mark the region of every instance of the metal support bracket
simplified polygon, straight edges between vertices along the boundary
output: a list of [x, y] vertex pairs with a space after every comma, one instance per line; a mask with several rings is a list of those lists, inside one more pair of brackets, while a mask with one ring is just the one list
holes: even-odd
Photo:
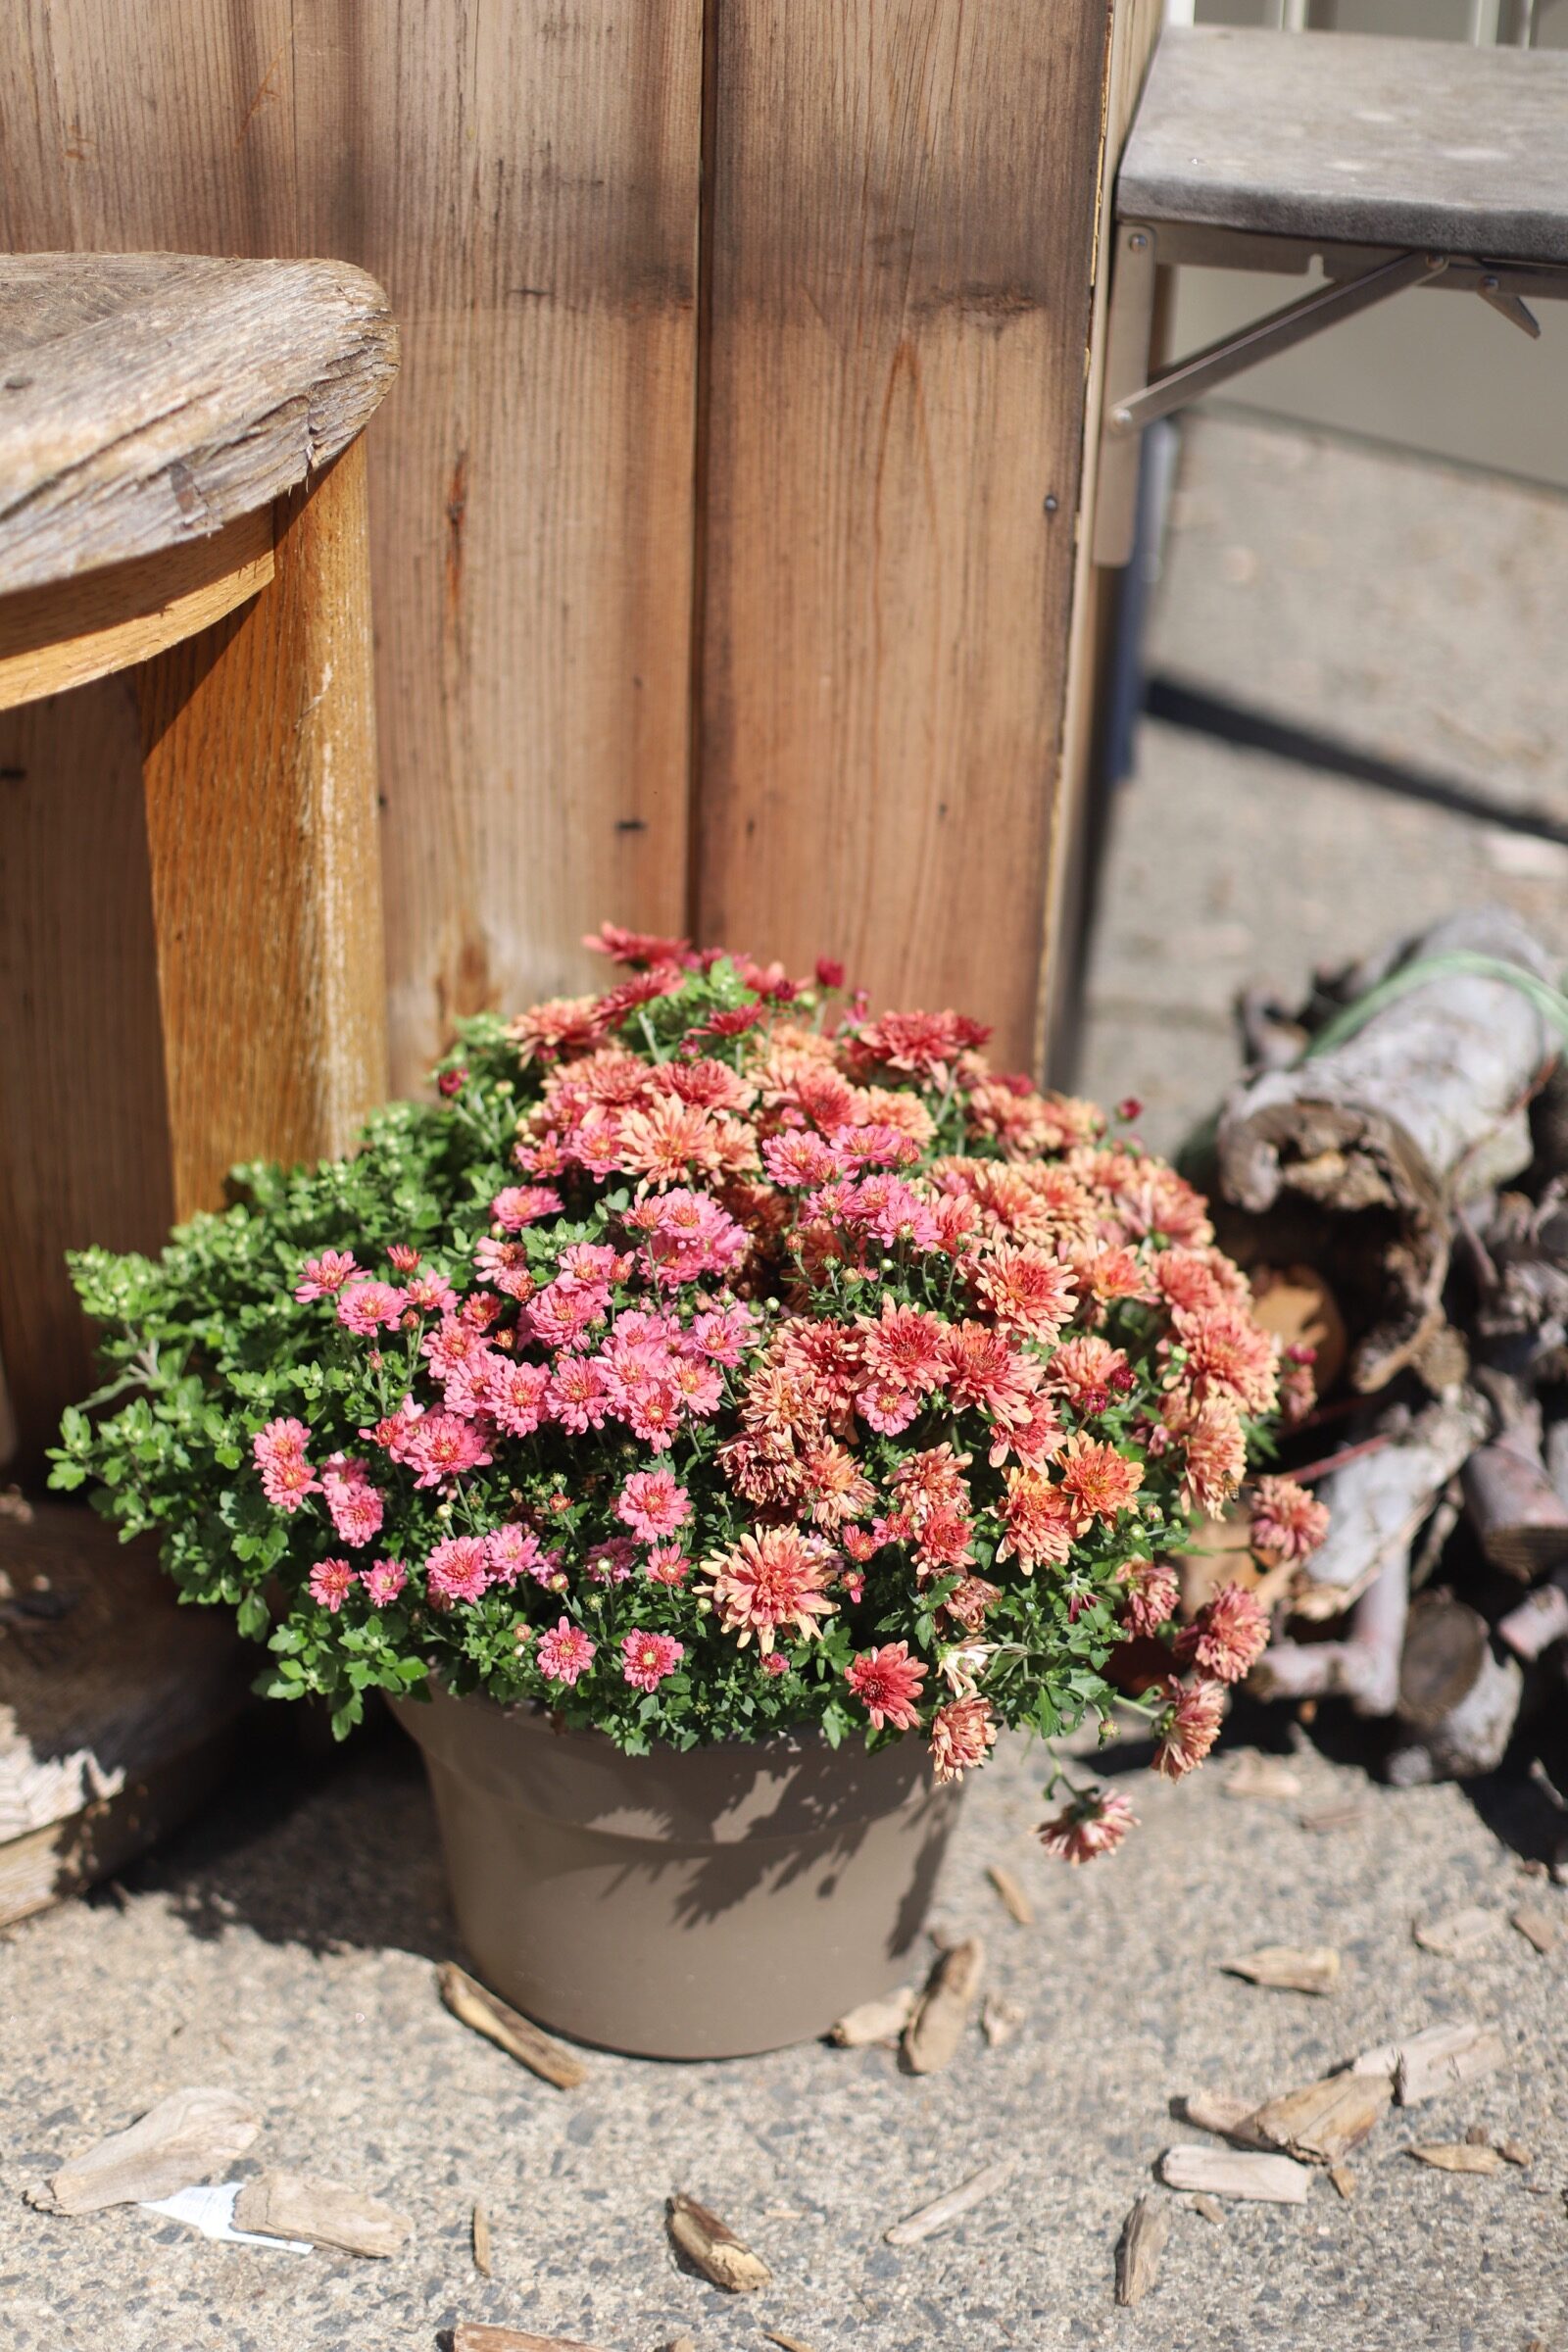
[[[1200, 237], [1196, 254], [1186, 250], [1192, 239], [1180, 228], [1167, 239], [1171, 251], [1161, 254], [1158, 231], [1152, 222], [1125, 222], [1118, 228], [1109, 300], [1102, 412], [1096, 492], [1093, 556], [1098, 565], [1120, 566], [1131, 559], [1136, 525], [1140, 434], [1145, 427], [1261, 362], [1410, 286], [1444, 280], [1470, 285], [1499, 314], [1532, 336], [1541, 329], [1516, 289], [1520, 282], [1541, 293], [1565, 292], [1554, 271], [1528, 277], [1473, 259], [1413, 251], [1354, 254], [1353, 249], [1324, 254], [1331, 281], [1150, 378], [1148, 371], [1157, 266], [1161, 260], [1207, 259]], [[1231, 266], [1277, 267], [1278, 240], [1232, 237], [1222, 256]], [[1353, 264], [1363, 257], [1372, 265], [1358, 270]], [[1304, 268], [1305, 248], [1294, 263]]]

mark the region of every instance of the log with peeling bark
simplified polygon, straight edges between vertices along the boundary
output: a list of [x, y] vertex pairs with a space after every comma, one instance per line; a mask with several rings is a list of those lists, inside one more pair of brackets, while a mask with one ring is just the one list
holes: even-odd
[[1476, 1376], [1494, 1407], [1498, 1426], [1494, 1439], [1474, 1450], [1464, 1465], [1462, 1480], [1466, 1511], [1486, 1558], [1498, 1569], [1528, 1584], [1568, 1557], [1568, 1505], [1557, 1492], [1543, 1455], [1543, 1407], [1515, 1376], [1485, 1367]]
[[[1425, 979], [1377, 1008], [1353, 1033], [1290, 1068], [1267, 1070], [1235, 1089], [1220, 1114], [1216, 1145], [1219, 1187], [1225, 1199], [1257, 1217], [1303, 1203], [1331, 1218], [1359, 1218], [1377, 1241], [1383, 1287], [1349, 1360], [1352, 1385], [1366, 1393], [1383, 1387], [1444, 1324], [1443, 1294], [1452, 1249], [1455, 1213], [1523, 1172], [1534, 1154], [1527, 1106], [1556, 1061], [1556, 1042], [1544, 1016], [1523, 989], [1503, 979], [1460, 969]], [[1409, 944], [1396, 961], [1401, 965], [1454, 955], [1485, 956], [1548, 983], [1556, 977], [1550, 956], [1510, 911], [1484, 906], [1457, 914]]]
[[1394, 1711], [1398, 1692], [1401, 1651], [1407, 1619], [1409, 1571], [1407, 1555], [1402, 1553], [1389, 1563], [1355, 1604], [1346, 1639], [1306, 1643], [1284, 1640], [1271, 1643], [1252, 1670], [1247, 1686], [1253, 1695], [1271, 1699], [1336, 1695], [1348, 1697], [1356, 1713], [1367, 1717], [1384, 1718]]
[[1493, 1410], [1476, 1391], [1464, 1387], [1408, 1417], [1390, 1422], [1381, 1433], [1390, 1443], [1360, 1454], [1323, 1479], [1315, 1492], [1331, 1514], [1326, 1541], [1298, 1571], [1290, 1601], [1296, 1614], [1322, 1621], [1343, 1613], [1394, 1562], [1404, 1557], [1448, 1482], [1490, 1433]]
[[1509, 1745], [1521, 1707], [1525, 1680], [1516, 1657], [1495, 1654], [1486, 1621], [1473, 1608], [1446, 1593], [1428, 1592], [1413, 1602], [1399, 1665], [1396, 1714], [1412, 1735], [1392, 1756], [1387, 1770], [1396, 1785], [1409, 1787], [1443, 1779], [1470, 1779], [1496, 1769]]

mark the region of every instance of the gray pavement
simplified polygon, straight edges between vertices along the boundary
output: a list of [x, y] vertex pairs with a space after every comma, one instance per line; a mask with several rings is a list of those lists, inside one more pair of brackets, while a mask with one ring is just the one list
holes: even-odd
[[[0, 2344], [29, 2352], [421, 2352], [465, 2316], [643, 2352], [688, 2329], [703, 2352], [760, 2351], [775, 2328], [821, 2352], [996, 2351], [1289, 2352], [1568, 2352], [1568, 1939], [1544, 1958], [1508, 1924], [1462, 1965], [1416, 1947], [1411, 1921], [1474, 1902], [1503, 1913], [1525, 1896], [1568, 1924], [1568, 1893], [1522, 1870], [1544, 1834], [1518, 1790], [1386, 1790], [1296, 1735], [1302, 1794], [1285, 1806], [1226, 1796], [1227, 1756], [1178, 1789], [1128, 1780], [1145, 1826], [1111, 1862], [1072, 1874], [1037, 1850], [1041, 1760], [1014, 1743], [973, 1784], [939, 1892], [936, 1925], [987, 1935], [993, 1985], [1027, 2011], [1015, 2039], [990, 2050], [976, 2034], [947, 2074], [907, 2078], [886, 2052], [807, 2047], [753, 2061], [677, 2068], [594, 2055], [582, 2089], [556, 2093], [452, 2020], [437, 1998], [434, 1963], [455, 1951], [430, 1812], [413, 1754], [390, 1734], [309, 1768], [263, 1759], [123, 1892], [43, 1914], [0, 1940]], [[1212, 690], [1462, 776], [1481, 793], [1568, 809], [1568, 679], [1556, 624], [1568, 564], [1568, 502], [1222, 417], [1190, 428], [1153, 650], [1159, 664]], [[1236, 1067], [1228, 1000], [1255, 972], [1298, 988], [1310, 968], [1481, 893], [1502, 896], [1568, 949], [1568, 852], [1153, 726], [1116, 808], [1092, 965], [1086, 1084], [1105, 1096], [1145, 1095], [1152, 1140], [1173, 1141]], [[1485, 2083], [1385, 2121], [1355, 2160], [1350, 2203], [1319, 2179], [1302, 2208], [1227, 2205], [1217, 2226], [1176, 2197], [1158, 2284], [1135, 2311], [1112, 2304], [1114, 2239], [1162, 2148], [1195, 2136], [1169, 2103], [1201, 2086], [1262, 2099], [1398, 2034], [1461, 2015], [1500, 2021], [1509, 2060]], [[24, 2188], [172, 2087], [212, 2082], [246, 2092], [267, 2124], [242, 2172], [276, 2163], [351, 2182], [409, 2213], [414, 2237], [389, 2263], [222, 2247], [136, 2209], [70, 2222], [31, 2211]], [[737, 2301], [676, 2268], [662, 2229], [662, 2198], [680, 2186], [717, 2208], [774, 2268], [771, 2290]], [[1261, 1990], [1219, 1972], [1224, 1957], [1271, 1941], [1340, 1945], [1347, 1974], [1332, 1998]], [[896, 2252], [885, 2227], [1004, 2152], [1017, 2159], [1016, 2183], [944, 2236]], [[1412, 2139], [1460, 2139], [1473, 2124], [1527, 2144], [1536, 2161], [1492, 2180], [1428, 2171], [1402, 2151]], [[996, 1859], [1026, 1882], [1038, 1924], [1015, 1927], [983, 1876]], [[473, 2201], [490, 2213], [497, 2275], [483, 2280], [468, 2256]], [[1358, 1796], [1359, 1819], [1320, 1834], [1298, 1818]]]

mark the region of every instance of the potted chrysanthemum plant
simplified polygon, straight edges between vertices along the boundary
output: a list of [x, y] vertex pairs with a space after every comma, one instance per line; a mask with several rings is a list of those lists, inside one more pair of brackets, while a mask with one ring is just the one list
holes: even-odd
[[[609, 992], [466, 1023], [428, 1102], [379, 1111], [354, 1155], [311, 1169], [237, 1170], [234, 1206], [182, 1227], [158, 1259], [83, 1251], [74, 1269], [109, 1376], [100, 1396], [66, 1416], [55, 1484], [89, 1481], [127, 1535], [153, 1530], [183, 1594], [235, 1609], [241, 1633], [268, 1645], [267, 1693], [324, 1697], [342, 1734], [380, 1690], [425, 1751], [464, 1936], [487, 1980], [536, 2017], [593, 2041], [672, 2055], [753, 2050], [811, 2034], [905, 1972], [951, 1819], [953, 1787], [1008, 1725], [1051, 1738], [1136, 1695], [1167, 1776], [1200, 1762], [1265, 1629], [1249, 1594], [1228, 1589], [1179, 1626], [1173, 1561], [1193, 1516], [1226, 1506], [1278, 1401], [1279, 1361], [1191, 1188], [1092, 1108], [988, 1068], [983, 1028], [954, 1013], [870, 1013], [826, 961], [811, 979], [606, 926], [598, 942], [627, 972]], [[1090, 1785], [1069, 1793], [1042, 1836], [1072, 1861], [1115, 1845], [1132, 1820], [1127, 1799]], [[1315, 1505], [1276, 1479], [1258, 1501], [1276, 1551], [1311, 1544]]]

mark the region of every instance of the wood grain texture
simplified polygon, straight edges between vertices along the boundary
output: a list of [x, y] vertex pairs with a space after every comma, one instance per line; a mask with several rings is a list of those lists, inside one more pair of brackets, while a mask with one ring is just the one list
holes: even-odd
[[220, 1203], [225, 1170], [239, 1157], [312, 1158], [348, 1148], [361, 1118], [385, 1092], [384, 972], [375, 792], [373, 705], [363, 444], [355, 443], [309, 492], [294, 492], [279, 508], [272, 587], [247, 608], [161, 656], [138, 671], [150, 863], [168, 1084], [175, 1215]]
[[714, 12], [702, 767], [696, 876], [699, 930], [800, 965], [818, 949], [841, 956], [877, 1000], [962, 1007], [994, 1021], [1003, 1065], [1028, 1063], [1034, 1052], [1054, 791], [1061, 742], [1110, 9], [1106, 0], [992, 0], [984, 10], [910, 0], [850, 0], [832, 12], [768, 0], [734, 0]]
[[1041, 961], [1033, 1060], [1059, 1084], [1071, 1083], [1081, 1026], [1082, 945], [1098, 838], [1096, 790], [1100, 757], [1098, 730], [1104, 704], [1104, 669], [1114, 638], [1118, 575], [1096, 568], [1092, 555], [1105, 369], [1109, 289], [1113, 259], [1113, 188], [1161, 28], [1163, 0], [1118, 0], [1113, 14], [1101, 151], [1097, 171], [1099, 200], [1085, 376], [1085, 420], [1061, 747], [1050, 849], [1045, 954]]
[[237, 518], [210, 537], [88, 572], [59, 584], [0, 596], [0, 710], [61, 692], [142, 662], [219, 619], [264, 588], [273, 576], [272, 514], [270, 506]]
[[48, 584], [202, 538], [264, 506], [337, 455], [358, 434], [392, 383], [397, 338], [381, 289], [362, 271], [332, 262], [244, 263], [194, 257], [49, 255], [0, 258], [0, 593]]
[[1345, 33], [1304, 35], [1207, 25], [1171, 28], [1163, 37], [1126, 158], [1116, 199], [1122, 217], [1558, 264], [1568, 262], [1568, 58], [1547, 52]]
[[17, 1426], [18, 1467], [33, 1473], [56, 1434], [60, 1409], [92, 1386], [91, 1343], [65, 1270], [64, 1251], [96, 1242], [120, 1250], [158, 1248], [172, 1214], [166, 1100], [135, 703], [130, 680], [118, 676], [0, 715], [0, 1344]]
[[14, 249], [175, 247], [240, 255], [334, 253], [374, 272], [403, 329], [403, 380], [369, 433], [395, 1085], [413, 1091], [457, 1013], [590, 982], [579, 935], [606, 914], [656, 928], [684, 927], [686, 878], [694, 310], [703, 0], [514, 0], [483, 10], [462, 0], [203, 0], [17, 1], [0, 51], [0, 244]]

